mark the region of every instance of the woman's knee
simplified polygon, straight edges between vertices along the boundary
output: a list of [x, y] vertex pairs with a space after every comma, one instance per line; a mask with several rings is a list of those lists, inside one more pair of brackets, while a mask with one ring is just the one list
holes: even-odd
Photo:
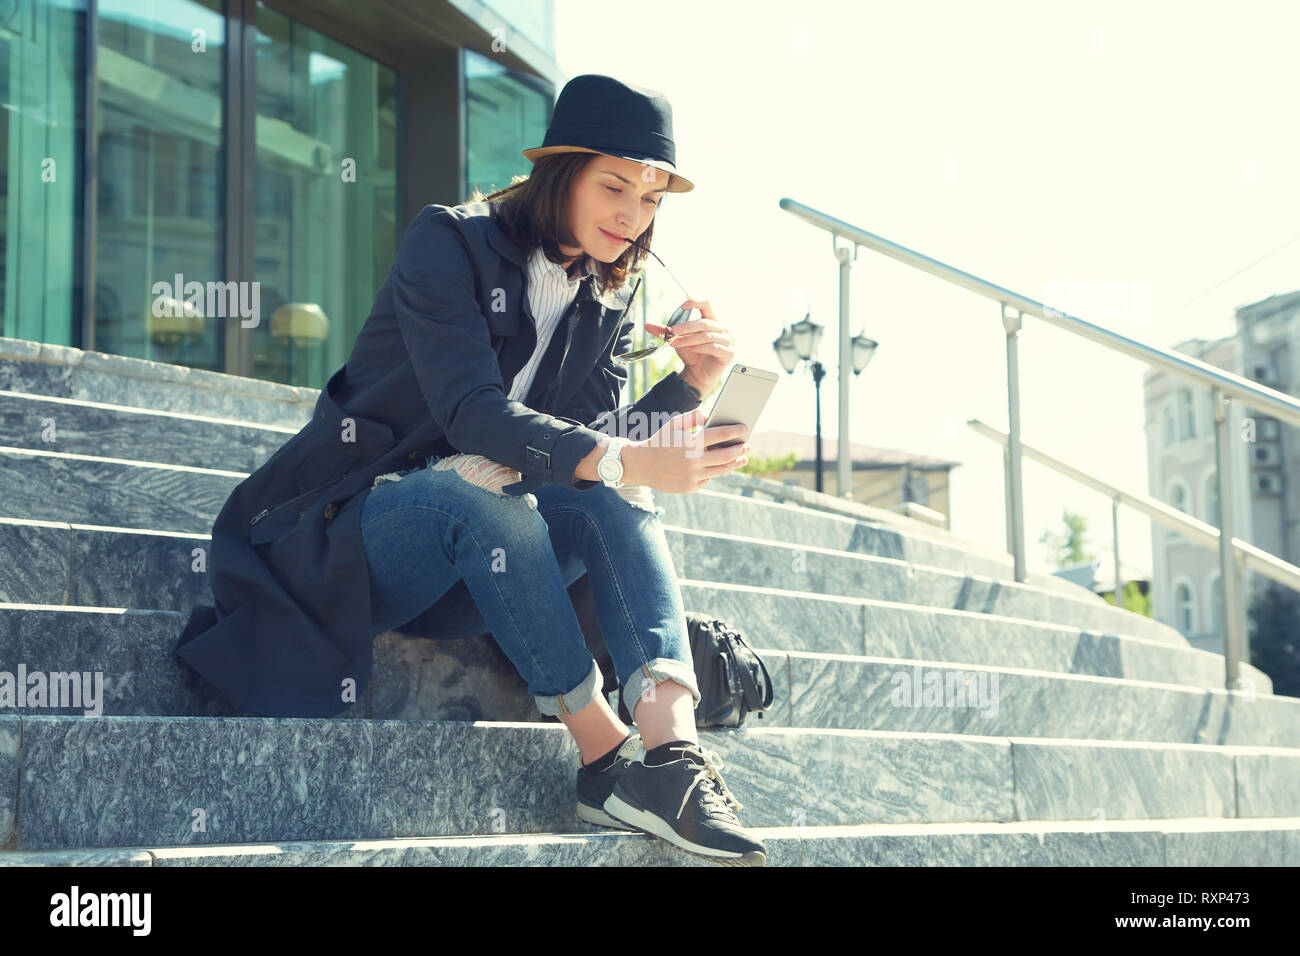
[[591, 512], [611, 521], [627, 520], [637, 522], [648, 516], [659, 518], [664, 514], [664, 510], [656, 505], [651, 489], [645, 486], [626, 486], [620, 489], [602, 485], [591, 488], [581, 494], [588, 497], [580, 499]]
[[537, 510], [536, 498], [531, 494], [512, 496], [473, 484], [454, 469], [440, 470], [426, 469], [417, 473], [417, 499], [426, 506], [439, 508], [473, 530], [497, 537], [521, 537], [540, 540], [547, 538], [547, 527]]
[[420, 510], [435, 513], [473, 527], [505, 524], [529, 527], [545, 529], [545, 524], [537, 514], [536, 500], [532, 495], [510, 496], [475, 485], [454, 470], [419, 469], [395, 474], [375, 483], [363, 508], [363, 525], [392, 512], [403, 512], [415, 521]]

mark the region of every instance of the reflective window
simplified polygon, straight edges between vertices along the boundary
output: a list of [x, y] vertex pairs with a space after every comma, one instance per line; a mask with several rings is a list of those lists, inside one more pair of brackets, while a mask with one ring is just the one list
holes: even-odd
[[99, 178], [97, 185], [95, 260], [94, 350], [218, 370], [224, 368], [222, 319], [213, 316], [221, 304], [206, 293], [224, 279], [224, 224], [223, 95], [225, 24], [220, 0], [100, 0], [97, 60]]
[[483, 194], [509, 185], [513, 175], [529, 175], [531, 164], [520, 152], [542, 143], [550, 118], [554, 99], [533, 79], [507, 70], [497, 62], [466, 49], [464, 69], [467, 131], [466, 168], [467, 199], [476, 186]]
[[84, 68], [85, 4], [82, 0], [11, 0], [0, 3], [0, 188], [0, 332], [1, 336], [65, 345], [79, 345], [79, 248], [83, 202], [81, 160], [84, 120]]
[[240, 333], [253, 335], [253, 377], [320, 388], [347, 357], [394, 257], [398, 232], [396, 184], [397, 77], [393, 70], [261, 3], [257, 15], [256, 214], [256, 278], [260, 287], [261, 323]]
[[494, 42], [503, 43], [508, 50], [513, 40], [512, 33], [521, 35], [552, 57], [554, 56], [554, 0], [486, 0], [486, 4], [511, 25], [510, 29], [494, 36]]

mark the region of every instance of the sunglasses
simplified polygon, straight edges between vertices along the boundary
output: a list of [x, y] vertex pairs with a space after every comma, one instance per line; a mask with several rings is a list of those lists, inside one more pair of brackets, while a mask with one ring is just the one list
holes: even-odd
[[[650, 358], [666, 345], [673, 335], [670, 330], [663, 341], [656, 345], [615, 355], [611, 354], [611, 359], [614, 363], [625, 365]], [[678, 307], [663, 325], [669, 330], [686, 321], [694, 309]], [[631, 245], [635, 245], [655, 258], [686, 296], [690, 300], [690, 295], [662, 261], [659, 256], [638, 240], [628, 240]], [[629, 310], [641, 284], [642, 276], [639, 275], [624, 309], [625, 316]]]

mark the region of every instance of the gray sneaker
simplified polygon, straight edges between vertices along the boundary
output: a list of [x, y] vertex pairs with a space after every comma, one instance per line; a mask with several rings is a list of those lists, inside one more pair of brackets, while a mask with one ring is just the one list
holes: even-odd
[[661, 838], [686, 851], [720, 865], [764, 866], [766, 858], [765, 846], [739, 824], [736, 814], [742, 807], [726, 787], [719, 772], [723, 765], [717, 753], [695, 745], [670, 748], [682, 752], [681, 758], [654, 767], [644, 763], [644, 752], [624, 769], [604, 805], [607, 814], [644, 832]]

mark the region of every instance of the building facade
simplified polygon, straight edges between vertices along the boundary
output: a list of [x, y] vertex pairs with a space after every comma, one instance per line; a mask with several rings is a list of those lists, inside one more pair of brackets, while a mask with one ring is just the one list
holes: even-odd
[[425, 204], [463, 202], [476, 186], [487, 192], [530, 170], [519, 150], [542, 140], [561, 78], [554, 62], [553, 0], [367, 0], [0, 0], [0, 90], [6, 109], [1, 120], [0, 335], [319, 388], [346, 358], [391, 263], [403, 228]]
[[[942, 515], [945, 529], [951, 529], [950, 492], [951, 472], [961, 463], [894, 449], [881, 448], [854, 443], [851, 447], [851, 492], [847, 497], [857, 503], [902, 513], [908, 504], [920, 505]], [[816, 491], [816, 440], [814, 435], [760, 428], [750, 437], [752, 461], [775, 465], [783, 460], [791, 462], [790, 467], [779, 467], [763, 476]], [[837, 496], [835, 468], [838, 447], [835, 438], [822, 439], [823, 492]]]
[[[1222, 517], [1218, 492], [1213, 409], [1209, 392], [1153, 369], [1143, 377], [1150, 495], [1217, 528]], [[1233, 535], [1294, 564], [1300, 556], [1300, 539], [1297, 535], [1300, 501], [1288, 476], [1300, 469], [1300, 442], [1295, 428], [1234, 401], [1229, 403], [1228, 434], [1232, 443]], [[1300, 395], [1300, 294], [1299, 290], [1236, 309], [1236, 334], [1219, 340], [1192, 339], [1175, 345], [1174, 350], [1288, 394]], [[1222, 587], [1217, 550], [1200, 547], [1179, 534], [1153, 522], [1152, 613], [1156, 618], [1177, 628], [1195, 647], [1223, 653], [1221, 624]], [[1248, 604], [1267, 580], [1247, 569], [1242, 577]]]

